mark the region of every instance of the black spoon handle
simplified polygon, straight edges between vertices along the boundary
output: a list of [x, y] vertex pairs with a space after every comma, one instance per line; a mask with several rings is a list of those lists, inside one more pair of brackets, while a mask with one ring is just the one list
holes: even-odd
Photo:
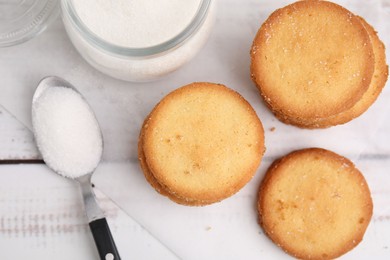
[[89, 223], [89, 225], [93, 235], [101, 260], [120, 260], [121, 258], [120, 257], [114, 241], [106, 219], [107, 218], [100, 218]]

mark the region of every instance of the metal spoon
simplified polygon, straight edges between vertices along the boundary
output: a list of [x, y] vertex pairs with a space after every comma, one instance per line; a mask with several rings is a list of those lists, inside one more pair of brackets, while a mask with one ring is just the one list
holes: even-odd
[[[92, 174], [97, 166], [97, 164], [91, 172], [87, 172], [79, 177], [72, 179], [77, 181], [80, 185], [86, 213], [91, 231], [93, 235], [101, 260], [121, 260], [115, 244], [105, 217], [102, 211], [99, 207], [96, 201], [95, 195], [92, 189], [91, 180]], [[64, 87], [73, 91], [81, 97], [83, 101], [87, 102], [78, 90], [66, 81], [58, 77], [46, 77], [40, 81], [35, 91], [32, 102], [32, 113], [34, 134], [37, 142], [38, 148], [42, 153], [42, 146], [43, 144], [38, 141], [40, 137], [36, 130], [37, 126], [34, 119], [37, 113], [36, 108], [39, 101], [39, 98], [47, 89], [57, 87]], [[58, 174], [63, 175], [59, 173], [62, 169], [58, 169], [58, 166], [53, 166], [47, 158], [42, 154], [43, 159], [49, 168]], [[94, 120], [96, 120], [95, 116], [91, 108], [88, 106], [90, 113]], [[99, 128], [99, 134], [101, 139], [101, 143], [103, 146], [103, 139]], [[100, 151], [100, 158], [102, 154]]]

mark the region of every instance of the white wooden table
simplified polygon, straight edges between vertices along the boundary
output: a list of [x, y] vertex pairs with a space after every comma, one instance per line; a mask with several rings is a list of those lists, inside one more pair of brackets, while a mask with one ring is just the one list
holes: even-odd
[[[290, 1], [245, 0], [241, 1], [225, 0], [219, 2], [216, 24], [209, 40], [203, 50], [187, 65], [173, 74], [157, 82], [137, 84], [115, 80], [96, 71], [83, 61], [68, 39], [60, 19], [56, 20], [43, 34], [24, 44], [0, 50], [0, 259], [98, 259], [82, 207], [82, 203], [76, 183], [64, 179], [54, 174], [41, 163], [32, 135], [30, 110], [32, 94], [39, 80], [48, 75], [58, 75], [70, 81], [84, 94], [95, 111], [102, 128], [105, 142], [105, 149], [102, 162], [93, 178], [100, 204], [104, 210], [123, 259], [286, 259], [290, 258], [266, 238], [258, 224], [255, 203], [258, 186], [267, 168], [274, 159], [292, 150], [315, 146], [326, 148], [352, 159], [367, 179], [374, 202], [374, 215], [363, 241], [357, 248], [345, 255], [342, 259], [390, 259], [390, 84], [386, 87], [376, 103], [361, 117], [345, 125], [323, 130], [304, 130], [282, 124], [266, 109], [249, 77], [249, 49], [253, 38], [259, 26], [273, 10], [284, 5]], [[204, 207], [185, 207], [174, 203], [156, 193], [144, 179], [137, 162], [137, 140], [142, 121], [156, 103], [166, 94], [176, 88], [194, 81], [210, 81], [224, 84], [240, 92], [255, 108], [265, 127], [267, 152], [261, 166], [253, 180], [236, 195], [219, 203]], [[379, 35], [390, 50], [390, 3], [386, 0], [351, 1], [343, 0], [338, 2], [365, 18], [379, 31]], [[17, 160], [23, 160], [24, 164], [12, 164]]]

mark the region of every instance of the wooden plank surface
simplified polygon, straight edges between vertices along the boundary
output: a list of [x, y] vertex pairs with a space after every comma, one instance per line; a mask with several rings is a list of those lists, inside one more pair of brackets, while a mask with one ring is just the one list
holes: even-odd
[[[92, 238], [84, 211], [80, 191], [76, 182], [68, 180], [56, 175], [43, 165], [34, 164], [22, 165], [0, 165], [0, 259], [8, 260], [37, 259], [57, 259], [88, 260], [98, 259], [98, 255]], [[94, 188], [96, 193], [99, 203], [105, 214], [118, 248], [123, 259], [164, 259], [175, 260], [179, 258], [142, 226], [126, 214], [114, 203], [98, 189]]]
[[34, 141], [33, 133], [2, 106], [0, 104], [0, 161], [6, 161], [10, 162], [13, 160], [17, 160], [32, 161], [41, 159], [39, 152], [36, 147]]

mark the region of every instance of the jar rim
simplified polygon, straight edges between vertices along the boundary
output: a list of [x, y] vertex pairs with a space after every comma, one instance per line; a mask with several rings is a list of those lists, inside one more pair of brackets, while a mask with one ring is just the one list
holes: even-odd
[[62, 15], [67, 15], [74, 27], [81, 33], [82, 37], [90, 43], [102, 50], [121, 56], [142, 57], [160, 54], [179, 46], [193, 35], [203, 23], [208, 13], [212, 0], [201, 0], [197, 11], [190, 23], [179, 33], [168, 40], [159, 44], [147, 47], [125, 47], [113, 44], [101, 38], [91, 31], [82, 21], [73, 7], [72, 0], [61, 0], [61, 8], [67, 12], [62, 12]]

